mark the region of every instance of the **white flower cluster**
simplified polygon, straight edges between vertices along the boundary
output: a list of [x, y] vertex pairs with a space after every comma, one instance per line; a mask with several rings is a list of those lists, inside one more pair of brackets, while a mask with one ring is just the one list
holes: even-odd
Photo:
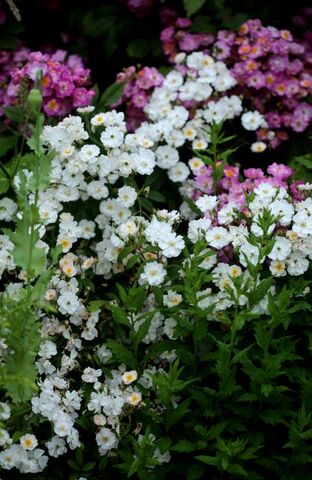
[[9, 239], [7, 235], [0, 235], [0, 278], [5, 270], [13, 270], [15, 267], [13, 256], [14, 245]]
[[[192, 148], [198, 150], [206, 148], [210, 141], [210, 129], [213, 122], [220, 122], [232, 119], [242, 114], [243, 108], [241, 99], [235, 95], [227, 96], [226, 92], [237, 83], [224, 63], [216, 60], [202, 52], [195, 52], [187, 56], [183, 56], [170, 72], [166, 76], [162, 86], [155, 88], [144, 110], [148, 118], [137, 130], [135, 134], [151, 140], [157, 147], [155, 151], [157, 164], [160, 168], [168, 170], [168, 175], [171, 181], [176, 182], [184, 181], [189, 176], [189, 170], [186, 164], [181, 162], [178, 149], [190, 141]], [[264, 120], [260, 112], [247, 112], [242, 115], [242, 125], [248, 130], [255, 130], [264, 125]], [[189, 114], [190, 106], [193, 114]]]
[[[167, 77], [162, 87], [156, 89], [146, 110], [150, 119], [133, 134], [127, 134], [123, 115], [115, 111], [93, 115], [85, 124], [79, 116], [70, 116], [55, 126], [45, 126], [42, 137], [45, 145], [55, 150], [49, 186], [38, 194], [40, 222], [38, 245], [48, 250], [53, 238], [62, 251], [57, 267], [44, 295], [48, 307], [45, 313], [39, 312], [42, 323], [42, 340], [36, 363], [39, 391], [31, 400], [32, 413], [50, 422], [53, 433], [44, 443], [28, 431], [17, 443], [13, 443], [8, 430], [0, 429], [0, 466], [5, 469], [17, 468], [21, 473], [34, 473], [44, 470], [49, 457], [58, 457], [80, 446], [76, 421], [87, 411], [92, 413], [96, 440], [100, 454], [105, 455], [117, 446], [122, 435], [122, 423], [128, 414], [144, 404], [140, 387], [152, 389], [152, 375], [177, 357], [175, 351], [165, 351], [156, 359], [156, 366], [151, 361], [140, 374], [121, 365], [105, 374], [113, 355], [101, 330], [111, 321], [103, 316], [98, 306], [92, 307], [93, 289], [102, 294], [110, 278], [126, 269], [131, 261], [140, 288], [146, 288], [147, 298], [141, 313], [128, 315], [135, 335], [147, 319], [151, 321], [142, 341], [146, 344], [176, 338], [175, 310], [185, 299], [170, 278], [170, 265], [181, 268], [181, 255], [187, 245], [205, 239], [201, 268], [211, 273], [211, 280], [198, 295], [198, 304], [202, 309], [214, 305], [210, 318], [217, 319], [217, 313], [235, 306], [248, 306], [248, 293], [261, 282], [250, 274], [247, 266], [260, 264], [274, 276], [301, 275], [308, 269], [312, 254], [312, 199], [295, 203], [286, 190], [263, 182], [254, 191], [254, 196], [248, 206], [251, 225], [237, 224], [235, 203], [221, 204], [219, 196], [203, 195], [195, 204], [202, 217], [188, 217], [188, 234], [182, 236], [178, 229], [182, 216], [178, 211], [158, 210], [149, 219], [140, 203], [147, 191], [132, 178], [136, 175], [150, 175], [156, 167], [167, 170], [172, 181], [184, 181], [189, 173], [188, 167], [180, 160], [179, 147], [189, 140], [196, 149], [205, 148], [209, 142], [209, 126], [214, 121], [233, 118], [242, 112], [241, 100], [235, 96], [212, 99], [214, 92], [224, 92], [235, 83], [222, 63], [202, 54], [195, 53], [185, 58], [186, 65], [179, 64]], [[16, 272], [12, 255], [14, 246], [7, 235], [0, 235], [0, 273], [14, 271], [15, 279], [6, 285], [5, 294], [16, 299], [27, 279], [24, 272]], [[261, 239], [264, 233], [260, 223], [265, 208], [275, 217], [266, 234], [275, 242], [264, 256], [252, 236]], [[0, 214], [6, 222], [22, 214], [16, 210], [16, 204], [4, 199], [0, 205]], [[273, 284], [264, 299], [252, 308], [254, 312], [267, 313], [268, 293], [275, 294]], [[183, 102], [202, 102], [191, 120]], [[151, 288], [162, 286], [162, 311], [157, 310], [157, 302]], [[234, 260], [226, 263], [220, 259], [225, 248], [232, 250]], [[169, 460], [169, 454], [155, 450], [154, 458], [161, 463]], [[9, 411], [7, 404], [0, 404], [0, 420], [8, 419]], [[248, 126], [262, 119], [244, 115], [243, 120]], [[30, 202], [34, 202], [34, 193], [29, 193]], [[190, 168], [199, 160], [191, 159]], [[6, 347], [0, 340], [0, 351]], [[94, 356], [96, 363], [88, 361]]]
[[[211, 270], [213, 286], [217, 287], [218, 293], [214, 292], [211, 287], [199, 293], [199, 306], [206, 308], [210, 305], [214, 305], [214, 312], [231, 308], [236, 303], [241, 306], [248, 304], [248, 295], [260, 282], [260, 278], [254, 279], [247, 268], [249, 264], [255, 266], [268, 264], [272, 277], [282, 277], [287, 275], [296, 276], [302, 275], [308, 270], [312, 256], [312, 199], [308, 198], [295, 204], [284, 188], [274, 186], [264, 181], [254, 191], [254, 198], [248, 205], [248, 215], [252, 220], [250, 227], [242, 225], [235, 225], [235, 214], [237, 207], [234, 202], [230, 202], [218, 209], [218, 197], [205, 195], [197, 200], [196, 204], [206, 217], [189, 221], [188, 238], [194, 243], [201, 239], [206, 240], [207, 248], [201, 253], [206, 256], [202, 263], [202, 269]], [[237, 263], [218, 263], [217, 253], [225, 247], [230, 247], [234, 252]], [[255, 242], [255, 238], [261, 239], [266, 232], [273, 242], [272, 248], [264, 255], [261, 242]], [[254, 312], [267, 313], [268, 294], [273, 294], [275, 290], [274, 285], [258, 306], [253, 308]], [[265, 211], [272, 215], [272, 221], [265, 232], [261, 223], [261, 219]], [[214, 221], [216, 217], [218, 221], [218, 227]]]

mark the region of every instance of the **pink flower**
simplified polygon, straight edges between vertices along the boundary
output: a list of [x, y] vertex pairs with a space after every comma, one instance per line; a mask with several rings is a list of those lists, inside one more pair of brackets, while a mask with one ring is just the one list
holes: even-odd
[[[3, 70], [6, 74], [3, 78], [5, 86], [0, 97], [5, 106], [18, 104], [19, 99], [18, 94], [20, 86], [25, 80], [29, 80], [29, 88], [32, 88], [41, 71], [41, 81], [43, 100], [43, 111], [50, 116], [60, 116], [69, 114], [76, 107], [90, 105], [95, 94], [95, 91], [87, 88], [90, 82], [90, 71], [84, 68], [82, 60], [78, 55], [72, 55], [67, 58], [67, 51], [59, 50], [51, 54], [44, 54], [41, 52], [31, 52], [27, 49], [21, 47], [13, 55], [4, 53], [0, 54], [0, 59], [9, 63], [11, 69], [4, 67]], [[11, 77], [11, 82], [9, 79], [9, 72]]]
[[272, 163], [267, 169], [267, 172], [274, 177], [280, 178], [282, 180], [286, 180], [292, 176], [293, 174], [293, 170], [289, 167], [283, 164]]

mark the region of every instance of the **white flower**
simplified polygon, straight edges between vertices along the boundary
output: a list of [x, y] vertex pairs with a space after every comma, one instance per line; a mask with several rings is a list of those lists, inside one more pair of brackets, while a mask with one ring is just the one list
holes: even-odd
[[137, 194], [135, 189], [133, 187], [127, 186], [121, 187], [123, 188], [118, 189], [118, 196], [117, 201], [124, 207], [129, 207], [133, 206], [137, 198]]
[[155, 261], [148, 263], [144, 266], [144, 270], [141, 274], [139, 280], [139, 284], [147, 283], [151, 286], [156, 286], [161, 284], [164, 280], [166, 275], [166, 271], [163, 266], [163, 265]]
[[169, 72], [164, 81], [163, 84], [164, 87], [169, 89], [170, 90], [177, 90], [182, 85], [184, 80], [183, 77], [180, 72], [178, 72], [174, 70], [173, 70]]
[[183, 162], [179, 162], [174, 166], [169, 168], [168, 172], [168, 176], [171, 181], [174, 182], [182, 182], [186, 180], [190, 173], [190, 171], [188, 167]]
[[96, 369], [89, 367], [88, 367], [84, 369], [83, 374], [81, 377], [84, 382], [89, 383], [93, 383], [97, 382], [99, 377], [102, 375], [102, 371], [99, 369], [96, 370]]
[[141, 402], [142, 398], [142, 394], [139, 392], [135, 391], [131, 393], [131, 394], [127, 396], [127, 403], [128, 403], [133, 406], [136, 406]]
[[193, 172], [197, 171], [199, 169], [204, 166], [204, 163], [200, 158], [194, 157], [193, 158], [189, 160], [188, 164], [192, 171]]
[[87, 113], [92, 113], [95, 109], [95, 107], [93, 106], [87, 106], [83, 107], [79, 107], [77, 108], [77, 112], [82, 114]]
[[298, 211], [293, 217], [293, 231], [297, 233], [299, 237], [303, 237], [304, 238], [309, 236], [312, 235], [312, 216], [308, 214], [304, 211]]
[[275, 260], [270, 263], [270, 270], [273, 276], [278, 277], [282, 277], [286, 275], [286, 265], [284, 261], [279, 260]]
[[11, 221], [17, 209], [17, 205], [14, 201], [7, 197], [5, 197], [0, 200], [0, 220], [9, 221]]
[[82, 160], [87, 163], [95, 163], [97, 160], [98, 155], [100, 154], [100, 150], [98, 146], [90, 144], [87, 145], [84, 145], [81, 149], [79, 153], [81, 160]]
[[301, 275], [306, 272], [309, 267], [309, 262], [305, 257], [300, 251], [293, 251], [289, 256], [286, 261], [287, 268], [287, 272], [291, 275], [292, 275], [296, 276]]
[[37, 447], [38, 443], [38, 441], [34, 434], [27, 434], [25, 435], [23, 435], [20, 439], [20, 443], [23, 449], [26, 450], [33, 450]]
[[110, 349], [104, 345], [102, 345], [97, 351], [97, 355], [101, 362], [104, 364], [112, 357], [112, 353]]
[[44, 357], [47, 359], [49, 359], [57, 354], [57, 349], [55, 343], [51, 341], [47, 340], [43, 342], [42, 342], [40, 346], [40, 349], [38, 353], [39, 356]]
[[289, 255], [291, 251], [292, 247], [291, 241], [284, 237], [280, 237], [279, 236], [275, 237], [275, 243], [271, 251], [268, 255], [269, 258], [273, 260], [278, 260], [282, 261], [286, 259]]
[[178, 163], [179, 159], [179, 154], [176, 148], [174, 148], [166, 145], [164, 146], [160, 146], [155, 150], [157, 164], [160, 168], [165, 169], [172, 167]]
[[122, 376], [122, 380], [125, 385], [128, 385], [134, 382], [137, 378], [137, 372], [134, 370], [130, 371], [126, 371]]
[[192, 143], [192, 148], [195, 150], [199, 150], [207, 148], [208, 144], [206, 140], [202, 138], [197, 138], [199, 139], [194, 139]]
[[255, 196], [256, 195], [260, 197], [260, 201], [267, 198], [270, 199], [277, 193], [276, 187], [272, 186], [271, 184], [267, 182], [264, 182], [254, 189]]
[[96, 441], [99, 447], [99, 450], [100, 454], [105, 454], [110, 450], [117, 446], [117, 438], [115, 434], [109, 429], [105, 427], [104, 427], [97, 433], [96, 437]]
[[254, 246], [247, 242], [240, 246], [239, 251], [239, 258], [240, 262], [243, 266], [247, 267], [247, 259], [252, 265], [257, 265], [259, 261], [259, 248]]
[[195, 243], [202, 238], [204, 238], [206, 233], [211, 225], [211, 223], [210, 219], [204, 218], [201, 219], [193, 220], [189, 222], [188, 227], [188, 231], [187, 235], [190, 240], [194, 243]]
[[163, 255], [167, 257], [167, 258], [176, 257], [179, 255], [185, 246], [185, 243], [182, 236], [180, 235], [176, 235], [175, 233], [171, 233], [171, 234], [164, 238], [159, 240], [158, 243], [159, 247], [162, 251]]
[[105, 113], [99, 113], [94, 116], [93, 116], [91, 120], [91, 124], [94, 126], [100, 126], [104, 124], [105, 122]]
[[12, 443], [12, 439], [10, 437], [9, 433], [5, 430], [2, 428], [0, 428], [0, 446], [2, 447], [6, 445], [7, 446], [11, 444]]
[[204, 214], [206, 211], [210, 211], [213, 210], [216, 206], [218, 202], [218, 200], [217, 196], [209, 195], [203, 195], [197, 200], [196, 200], [195, 204]]
[[163, 301], [164, 305], [170, 308], [178, 305], [182, 302], [183, 298], [182, 295], [172, 290], [168, 290], [167, 295], [166, 293], [163, 297]]
[[267, 146], [264, 142], [260, 141], [259, 141], [252, 143], [252, 144], [250, 148], [252, 152], [257, 153], [262, 153], [265, 149], [266, 151]]
[[110, 148], [115, 148], [120, 146], [123, 142], [124, 138], [124, 134], [119, 128], [111, 126], [109, 126], [102, 132], [101, 137], [101, 141], [105, 147]]
[[283, 226], [288, 226], [291, 222], [292, 218], [294, 214], [294, 209], [293, 205], [286, 200], [282, 199], [280, 200], [274, 200], [268, 207], [272, 215], [278, 217], [278, 222]]
[[57, 300], [58, 306], [59, 304], [59, 309], [62, 314], [74, 314], [79, 308], [80, 304], [79, 299], [74, 293], [70, 292], [65, 292], [59, 296]]
[[223, 248], [224, 247], [230, 243], [230, 239], [228, 231], [225, 228], [221, 227], [213, 227], [212, 229], [207, 231], [205, 237], [208, 244], [214, 248], [219, 249]]
[[11, 412], [10, 407], [9, 405], [3, 402], [0, 402], [0, 420], [6, 420], [11, 417], [10, 416]]
[[87, 184], [87, 191], [88, 195], [98, 200], [108, 197], [109, 193], [108, 187], [102, 182], [104, 181], [94, 180]]
[[153, 171], [156, 165], [155, 156], [154, 152], [150, 150], [142, 149], [140, 149], [138, 153], [132, 154], [131, 157], [134, 162], [136, 171], [140, 174], [143, 175], [150, 175]]
[[261, 127], [265, 126], [265, 120], [263, 116], [257, 111], [251, 111], [244, 113], [241, 117], [241, 122], [243, 126], [246, 130], [252, 131], [256, 130]]
[[79, 222], [79, 226], [81, 230], [81, 232], [80, 237], [86, 239], [90, 239], [94, 237], [95, 235], [95, 226], [96, 226], [95, 222], [88, 220], [83, 219]]
[[55, 434], [61, 437], [65, 437], [69, 435], [72, 429], [73, 425], [73, 421], [71, 417], [67, 414], [63, 412], [59, 412], [55, 414], [54, 429]]

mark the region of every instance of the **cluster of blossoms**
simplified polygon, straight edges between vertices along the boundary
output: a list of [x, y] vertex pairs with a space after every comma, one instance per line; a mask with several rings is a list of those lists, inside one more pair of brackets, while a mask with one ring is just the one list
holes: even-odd
[[117, 75], [117, 82], [125, 82], [125, 87], [122, 98], [114, 105], [117, 106], [122, 104], [126, 105], [127, 125], [128, 131], [134, 131], [139, 125], [146, 118], [143, 110], [147, 103], [154, 88], [162, 85], [164, 78], [162, 74], [154, 67], [144, 67], [138, 71], [135, 66], [130, 66]]
[[183, 18], [171, 15], [165, 23], [167, 24], [161, 32], [160, 37], [162, 44], [164, 53], [168, 58], [171, 63], [174, 63], [176, 55], [181, 52], [190, 53], [194, 51], [204, 51], [215, 41], [215, 36], [210, 33], [193, 33], [188, 30], [192, 25], [192, 21], [188, 18]]
[[[84, 410], [88, 411], [95, 430], [95, 437], [100, 455], [105, 455], [117, 446], [122, 434], [121, 419], [141, 406], [143, 388], [148, 390], [152, 385], [151, 375], [159, 370], [152, 365], [143, 371], [135, 387], [138, 375], [136, 371], [127, 371], [122, 363], [117, 370], [112, 370], [108, 376], [103, 376], [104, 365], [111, 360], [112, 353], [100, 335], [97, 325], [100, 319], [100, 310], [90, 310], [86, 301], [87, 291], [82, 287], [85, 278], [96, 274], [108, 279], [115, 273], [119, 273], [125, 267], [118, 260], [118, 255], [126, 241], [131, 236], [136, 224], [146, 225], [145, 217], [133, 215], [139, 192], [126, 183], [131, 174], [149, 175], [156, 166], [155, 153], [149, 148], [153, 143], [146, 138], [127, 133], [123, 114], [114, 111], [92, 115], [89, 132], [79, 116], [67, 117], [55, 127], [46, 126], [42, 135], [42, 141], [56, 152], [52, 165], [49, 187], [38, 193], [38, 211], [41, 223], [39, 240], [37, 246], [48, 250], [47, 237], [54, 227], [57, 242], [62, 251], [57, 270], [47, 286], [45, 300], [56, 314], [46, 315], [41, 313], [42, 329], [42, 341], [35, 365], [39, 376], [39, 392], [31, 400], [32, 412], [51, 424], [52, 436], [42, 439], [29, 432], [22, 437], [19, 444], [13, 441], [7, 429], [1, 429], [1, 443], [0, 464], [3, 469], [17, 468], [21, 473], [34, 473], [42, 471], [46, 466], [49, 457], [58, 457], [81, 446], [76, 422]], [[89, 200], [98, 204], [98, 214], [95, 219], [80, 218], [78, 222], [72, 215], [64, 210], [64, 203]], [[156, 314], [145, 339], [145, 343], [157, 340], [162, 335], [172, 337], [173, 323]], [[4, 234], [1, 238], [1, 272], [13, 273], [17, 270], [11, 255], [15, 245]], [[8, 282], [3, 294], [17, 299], [27, 277], [23, 271], [17, 275], [20, 282]], [[6, 221], [14, 220], [17, 208], [16, 204], [6, 197], [1, 201], [1, 219]], [[80, 373], [80, 362], [86, 348], [90, 352], [90, 345], [94, 350], [92, 356], [99, 367], [87, 366]], [[138, 331], [146, 316], [151, 314], [153, 303], [151, 299], [143, 313], [136, 318], [134, 330]], [[168, 461], [168, 454], [158, 451], [155, 444], [155, 457], [159, 463]], [[32, 177], [31, 171], [23, 169], [27, 189]], [[83, 116], [93, 112], [93, 106], [80, 109]], [[14, 179], [15, 188], [20, 189], [21, 181], [19, 174]], [[171, 241], [181, 241], [180, 237], [171, 232]], [[1, 344], [1, 355], [11, 353], [5, 351], [6, 346]], [[72, 376], [78, 376], [77, 387], [73, 385]], [[118, 189], [113, 186], [118, 180], [122, 183]], [[167, 257], [174, 256], [163, 246]], [[29, 193], [30, 200], [34, 201], [33, 193]], [[94, 387], [90, 393], [90, 383]]]
[[[258, 110], [264, 115], [267, 125], [257, 130], [258, 139], [275, 148], [282, 142], [288, 139], [288, 131], [302, 132], [310, 125], [312, 117], [312, 109], [307, 100], [308, 96], [311, 92], [311, 56], [309, 52], [309, 34], [304, 42], [296, 42], [289, 30], [279, 30], [274, 27], [264, 27], [259, 20], [248, 20], [236, 31], [219, 30], [215, 38], [207, 36], [206, 46], [202, 41], [197, 42], [194, 34], [183, 31], [183, 38], [189, 39], [186, 45], [178, 40], [180, 33], [176, 31], [177, 26], [169, 27], [163, 31], [161, 37], [163, 41], [164, 51], [173, 62], [178, 52], [189, 52], [201, 49], [207, 53], [211, 53], [216, 59], [224, 61], [237, 81], [234, 91], [250, 104], [250, 108]], [[179, 25], [190, 26], [190, 20], [179, 19]]]
[[[75, 108], [90, 105], [95, 94], [94, 90], [90, 88], [90, 71], [84, 67], [82, 60], [78, 55], [67, 55], [67, 51], [59, 50], [52, 54], [44, 54], [40, 52], [30, 52], [28, 49], [22, 48], [11, 54], [6, 51], [1, 51], [1, 80], [3, 84], [2, 88], [1, 99], [2, 107], [18, 105], [23, 92], [33, 86], [39, 70], [42, 74], [42, 80], [43, 110], [45, 114], [49, 116], [62, 117], [67, 115]], [[8, 82], [8, 73], [12, 77]]]
[[[82, 417], [87, 417], [100, 455], [110, 455], [127, 432], [127, 418], [148, 404], [149, 410], [159, 416], [169, 407], [156, 400], [154, 379], [159, 375], [166, 375], [166, 368], [177, 356], [175, 350], [164, 351], [154, 360], [147, 360], [140, 372], [114, 358], [114, 321], [90, 302], [90, 282], [96, 274], [95, 290], [101, 296], [112, 278], [129, 271], [146, 294], [138, 312], [125, 314], [122, 319], [136, 336], [144, 326], [143, 345], [176, 339], [177, 318], [174, 312], [181, 309], [187, 300], [183, 294], [183, 280], [194, 259], [193, 244], [202, 242], [200, 266], [207, 273], [206, 282], [198, 293], [198, 306], [203, 309], [212, 308], [207, 318], [218, 321], [222, 312], [237, 308], [251, 308], [254, 313], [267, 314], [270, 298], [279, 286], [278, 281], [283, 277], [303, 275], [310, 265], [312, 233], [312, 202], [305, 192], [306, 186], [289, 185], [292, 170], [282, 165], [271, 164], [266, 175], [258, 169], [249, 169], [241, 180], [237, 168], [226, 166], [216, 194], [211, 183], [212, 172], [195, 157], [187, 165], [179, 160], [179, 147], [188, 139], [196, 149], [204, 149], [209, 141], [209, 125], [213, 119], [231, 118], [242, 111], [239, 98], [225, 96], [201, 109], [190, 120], [188, 108], [174, 103], [179, 95], [181, 102], [205, 102], [203, 89], [211, 95], [214, 88], [218, 94], [235, 82], [224, 65], [201, 53], [193, 53], [168, 74], [146, 108], [147, 115], [153, 117], [134, 133], [127, 133], [124, 114], [114, 111], [94, 114], [94, 107], [80, 108], [81, 116], [69, 116], [54, 126], [45, 126], [41, 137], [46, 149], [56, 152], [51, 164], [50, 183], [35, 197], [29, 186], [29, 201], [37, 203], [40, 224], [37, 248], [50, 249], [48, 239], [53, 238], [62, 251], [57, 265], [44, 293], [47, 308], [39, 312], [42, 323], [42, 340], [35, 365], [38, 373], [38, 392], [33, 396], [28, 420], [35, 414], [50, 425], [49, 433], [42, 437], [31, 424], [16, 443], [9, 428], [0, 429], [0, 466], [7, 471], [15, 467], [22, 473], [38, 473], [46, 467], [49, 457], [56, 458], [78, 448], [81, 441], [79, 428]], [[167, 169], [171, 180], [185, 182], [191, 170], [196, 178], [181, 185], [181, 193], [194, 203], [192, 212], [183, 204], [180, 211], [156, 210], [150, 217], [145, 213], [143, 198], [149, 195], [141, 177], [151, 175], [156, 168]], [[7, 236], [2, 235], [1, 271], [6, 271], [4, 295], [17, 299], [28, 278], [24, 271], [17, 271], [12, 258], [13, 244]], [[249, 305], [250, 295], [270, 271], [273, 280], [265, 297], [255, 305]], [[15, 203], [6, 198], [1, 201], [0, 213], [2, 221], [10, 221], [20, 214]], [[161, 449], [155, 440], [153, 457], [158, 464], [170, 461], [168, 447]], [[25, 168], [15, 176], [14, 185], [18, 191], [23, 176], [25, 190], [31, 183], [32, 173]], [[160, 286], [162, 291], [162, 309], [157, 307], [159, 301], [152, 289]], [[9, 405], [2, 404], [0, 410], [3, 422], [9, 417]], [[118, 299], [105, 302], [112, 311], [119, 307]], [[172, 396], [172, 408], [178, 407], [180, 398]], [[181, 221], [185, 223], [186, 236], [179, 232]], [[1, 343], [1, 354], [6, 355], [5, 345]], [[192, 253], [185, 258], [186, 245]], [[172, 281], [171, 271], [178, 272]]]
[[10, 77], [11, 73], [18, 65], [22, 65], [27, 62], [30, 51], [27, 47], [20, 47], [12, 51], [10, 50], [0, 50], [0, 115], [3, 115], [3, 107], [7, 106], [11, 103], [7, 96], [7, 88], [10, 81]]
[[[240, 97], [236, 95], [227, 95], [228, 91], [236, 85], [236, 81], [225, 64], [202, 52], [194, 52], [188, 56], [181, 52], [176, 58], [176, 64], [166, 76], [161, 86], [154, 89], [147, 104], [144, 109], [147, 119], [136, 131], [137, 134], [147, 136], [159, 145], [159, 151], [158, 167], [170, 169], [171, 174], [170, 178], [174, 181], [181, 181], [188, 175], [188, 168], [179, 161], [178, 148], [190, 141], [193, 149], [200, 150], [206, 148], [210, 141], [210, 131], [212, 123], [218, 123], [240, 117], [242, 125], [247, 131], [255, 131], [267, 125], [264, 118], [258, 111], [243, 111], [243, 105]], [[251, 148], [255, 151], [263, 151], [265, 143], [254, 142]]]
[[[261, 258], [261, 262], [268, 265], [273, 276], [301, 275], [308, 269], [311, 247], [311, 198], [306, 198], [304, 182], [289, 182], [293, 172], [289, 167], [281, 164], [273, 164], [268, 167], [268, 175], [265, 175], [261, 169], [251, 168], [244, 171], [244, 179], [240, 181], [238, 168], [228, 166], [224, 167], [224, 174], [217, 187], [219, 191], [218, 196], [212, 195], [213, 189], [213, 182], [210, 168], [200, 164], [200, 159], [193, 159], [195, 180], [190, 184], [182, 186], [181, 191], [192, 198], [198, 208], [204, 215], [203, 219], [190, 221], [188, 235], [191, 241], [197, 241], [204, 231], [209, 245], [219, 250], [218, 254], [225, 264], [232, 259], [235, 248], [238, 248], [240, 266], [246, 266], [248, 262], [255, 264], [260, 260], [260, 250], [254, 244], [247, 241], [249, 233], [259, 236], [264, 235], [264, 230], [260, 223], [259, 219], [265, 210], [270, 213], [270, 220], [266, 228], [266, 232], [274, 241], [274, 245], [267, 255]], [[184, 209], [186, 215], [192, 219], [193, 214]], [[236, 225], [239, 218], [240, 224]]]
[[[260, 168], [251, 168], [244, 170], [244, 174], [245, 178], [241, 179], [239, 168], [228, 165], [224, 165], [222, 169], [222, 176], [219, 180], [215, 181], [214, 174], [214, 169], [209, 165], [205, 165], [201, 158], [194, 157], [188, 162], [193, 175], [193, 179], [189, 179], [181, 188], [181, 193], [185, 192], [187, 196], [192, 198], [194, 201], [203, 195], [213, 195], [217, 193], [224, 204], [234, 201], [237, 208], [244, 208], [246, 205], [246, 194], [251, 194], [256, 187], [263, 183], [269, 183], [275, 186], [286, 188], [287, 182], [293, 174], [292, 168], [284, 165], [275, 163], [270, 165], [267, 170], [267, 177]], [[300, 188], [302, 181], [292, 181], [289, 186], [292, 197], [296, 200], [300, 200], [303, 197]]]
[[312, 88], [311, 64], [305, 54], [305, 49], [303, 45], [295, 41], [288, 30], [279, 30], [273, 27], [264, 27], [259, 20], [250, 20], [240, 26], [238, 33], [234, 35], [229, 32], [219, 32], [218, 39], [213, 48], [219, 56], [232, 66], [232, 72], [238, 82], [243, 97], [249, 100], [254, 108], [258, 108], [264, 115], [268, 124], [268, 129], [259, 129], [258, 136], [260, 140], [269, 140], [271, 146], [275, 147], [287, 138], [287, 128], [296, 132], [303, 132], [309, 125], [312, 118], [312, 109], [306, 100]]

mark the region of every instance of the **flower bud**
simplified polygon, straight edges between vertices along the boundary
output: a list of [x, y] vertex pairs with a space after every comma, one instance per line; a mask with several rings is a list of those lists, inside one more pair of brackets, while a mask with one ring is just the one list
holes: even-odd
[[27, 97], [27, 101], [29, 110], [32, 115], [36, 117], [40, 112], [42, 103], [42, 96], [40, 90], [36, 88], [32, 88], [34, 89], [31, 89]]

